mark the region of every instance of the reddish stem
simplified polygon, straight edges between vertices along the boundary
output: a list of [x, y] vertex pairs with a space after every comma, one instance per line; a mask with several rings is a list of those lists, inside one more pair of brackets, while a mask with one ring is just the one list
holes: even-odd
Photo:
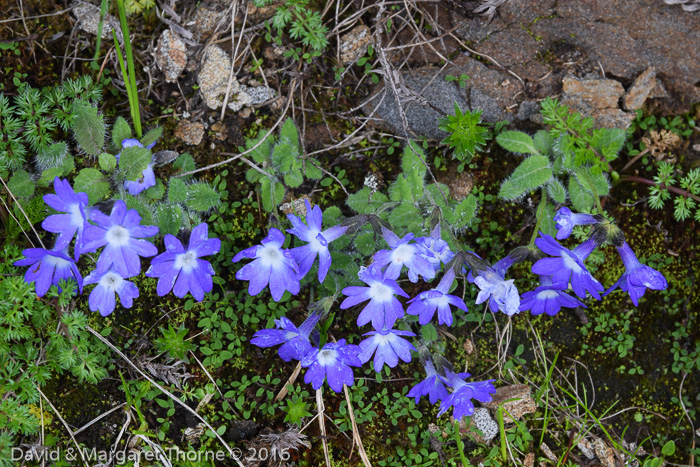
[[657, 186], [662, 189], [665, 189], [669, 191], [692, 199], [696, 201], [700, 202], [700, 197], [697, 196], [685, 190], [675, 187], [667, 185], [663, 183], [657, 183], [649, 179], [637, 176], [622, 176], [617, 182], [634, 182], [643, 183], [648, 185]]

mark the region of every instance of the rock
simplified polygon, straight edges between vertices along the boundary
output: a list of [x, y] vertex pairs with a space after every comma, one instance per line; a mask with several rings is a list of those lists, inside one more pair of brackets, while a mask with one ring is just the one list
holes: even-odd
[[527, 81], [536, 82], [535, 74], [544, 66], [549, 67], [555, 76], [564, 74], [571, 65], [569, 60], [564, 60], [560, 51], [572, 48], [580, 50], [583, 62], [576, 65], [584, 70], [603, 69], [606, 75], [630, 82], [638, 75], [651, 67], [657, 70], [657, 78], [669, 92], [666, 97], [658, 97], [659, 112], [683, 113], [689, 111], [693, 103], [700, 99], [700, 90], [695, 85], [700, 75], [700, 47], [693, 46], [700, 43], [700, 30], [697, 26], [697, 15], [687, 13], [660, 0], [619, 0], [615, 2], [595, 0], [558, 2], [554, 0], [520, 0], [507, 2], [499, 7], [499, 12], [493, 22], [484, 27], [471, 19], [464, 19], [456, 12], [452, 14], [453, 21], [457, 23], [456, 34], [471, 42], [470, 47], [480, 53], [486, 54]]
[[156, 62], [158, 66], [165, 75], [166, 82], [176, 82], [179, 75], [185, 67], [187, 62], [186, 47], [184, 43], [180, 40], [178, 36], [169, 30], [165, 30], [159, 39], [156, 50], [155, 55]]
[[[272, 2], [264, 6], [260, 7], [255, 6], [253, 2], [247, 2], [247, 25], [253, 25], [269, 19], [274, 15], [278, 8], [283, 2], [283, 0], [273, 0]], [[236, 23], [242, 23], [246, 13], [244, 8], [239, 7], [236, 17]]]
[[357, 60], [364, 54], [371, 39], [371, 33], [369, 28], [364, 25], [358, 25], [345, 35], [341, 36], [340, 55], [341, 63], [346, 64], [354, 63]]
[[179, 123], [174, 132], [174, 136], [189, 145], [197, 145], [201, 143], [204, 135], [204, 124], [197, 122], [191, 122], [183, 118]]
[[246, 93], [249, 97], [249, 105], [259, 105], [275, 97], [275, 90], [265, 86], [250, 87], [242, 85], [241, 88], [241, 93]]
[[[535, 412], [537, 406], [531, 396], [531, 388], [527, 385], [513, 385], [504, 387], [497, 388], [492, 401], [483, 405], [494, 413], [502, 403], [504, 410], [504, 421], [507, 423], [513, 423], [511, 416], [518, 421], [523, 415]], [[511, 399], [513, 400], [506, 402]]]
[[591, 460], [595, 458], [595, 451], [593, 445], [589, 440], [585, 438], [581, 438], [577, 445], [577, 446], [581, 452], [587, 459]]
[[[78, 22], [79, 27], [84, 31], [94, 35], [97, 35], [100, 18], [100, 8], [89, 3], [83, 2], [77, 2], [72, 11]], [[110, 14], [106, 14], [102, 30], [102, 39], [112, 39], [112, 30], [116, 33], [118, 41], [123, 45], [123, 37], [120, 25], [118, 20]]]
[[592, 443], [596, 456], [600, 462], [603, 467], [616, 467], [615, 459], [615, 455], [613, 449], [606, 444], [603, 440], [599, 438], [595, 438]]
[[656, 74], [654, 68], [650, 67], [646, 71], [636, 78], [634, 82], [625, 95], [623, 99], [623, 108], [628, 111], [633, 111], [641, 108], [649, 95], [656, 86]]
[[[438, 118], [444, 118], [445, 114], [454, 115], [454, 103], [458, 105], [462, 111], [482, 108], [482, 120], [492, 123], [507, 119], [511, 116], [508, 108], [517, 103], [523, 87], [517, 79], [503, 72], [489, 68], [478, 61], [464, 55], [453, 61], [455, 65], [435, 76], [438, 70], [432, 67], [425, 67], [414, 70], [412, 74], [402, 73], [404, 84], [415, 92], [420, 93], [431, 104], [445, 113], [443, 114], [428, 106], [422, 106], [414, 102], [403, 104], [409, 129], [417, 135], [435, 139], [444, 139], [448, 134], [438, 129]], [[376, 109], [373, 116], [382, 120], [388, 130], [403, 133], [401, 117], [393, 93], [389, 90], [382, 87], [364, 109], [365, 113], [369, 115]], [[453, 82], [449, 82], [444, 79], [448, 74], [453, 76], [468, 75], [471, 79], [465, 80], [465, 88], [460, 88]], [[465, 96], [469, 96], [470, 106]]]
[[[450, 171], [444, 182], [448, 185], [450, 196], [457, 201], [461, 201], [469, 195], [473, 189], [474, 185], [474, 177], [468, 172], [455, 173], [455, 171]], [[465, 349], [469, 355], [473, 352], [473, 345], [470, 340], [465, 341]]]
[[251, 96], [243, 90], [235, 77], [232, 78], [230, 89], [228, 89], [229, 75], [231, 66], [231, 62], [227, 54], [219, 47], [215, 45], [211, 45], [205, 50], [203, 58], [203, 64], [197, 79], [206, 104], [211, 109], [215, 110], [221, 107], [227, 91], [229, 90], [228, 107], [234, 111], [239, 111], [242, 107], [251, 103]]
[[205, 39], [211, 36], [220, 22], [224, 18], [225, 11], [217, 11], [201, 5], [196, 12], [193, 21], [187, 23], [187, 26], [191, 26], [194, 33], [200, 37], [200, 40]]
[[499, 431], [498, 425], [490, 415], [488, 410], [484, 408], [476, 408], [472, 417], [472, 422], [476, 428], [483, 433], [483, 443], [488, 444], [495, 438]]
[[547, 459], [548, 459], [553, 462], [557, 462], [557, 458], [546, 443], [543, 442], [540, 446], [540, 449]]
[[526, 467], [534, 467], [534, 463], [535, 457], [533, 452], [529, 452], [525, 457], [523, 461], [523, 466]]
[[581, 79], [571, 76], [566, 76], [562, 82], [564, 94], [560, 102], [586, 117], [593, 117], [596, 127], [615, 128], [627, 128], [634, 118], [634, 114], [627, 114], [618, 108], [619, 101], [624, 92], [622, 85], [617, 80], [594, 78]]

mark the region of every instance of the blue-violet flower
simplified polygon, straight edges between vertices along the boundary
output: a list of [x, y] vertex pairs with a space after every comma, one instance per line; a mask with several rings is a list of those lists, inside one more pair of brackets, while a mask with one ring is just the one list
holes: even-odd
[[[124, 185], [130, 195], [134, 196], [151, 187], [156, 185], [155, 174], [153, 170], [153, 162], [151, 161], [143, 171], [141, 177], [135, 181], [125, 180]], [[122, 141], [122, 148], [137, 146], [142, 148], [144, 147], [141, 142], [136, 139], [129, 138]], [[150, 150], [156, 143], [155, 141], [145, 147]], [[115, 156], [119, 162], [121, 153], [120, 153]]]
[[538, 315], [545, 313], [550, 316], [556, 315], [562, 307], [568, 308], [587, 307], [581, 301], [568, 295], [564, 289], [568, 289], [568, 286], [564, 284], [553, 284], [551, 276], [540, 276], [540, 286], [533, 291], [525, 292], [522, 296], [520, 311], [530, 310], [532, 315]]
[[445, 378], [438, 373], [434, 366], [433, 362], [429, 358], [424, 360], [423, 364], [426, 372], [426, 378], [417, 384], [408, 392], [407, 397], [415, 397], [415, 403], [417, 404], [422, 396], [426, 396], [427, 395], [431, 404], [435, 404], [439, 400], [443, 400], [448, 397], [449, 394], [444, 386], [447, 382]]
[[386, 327], [391, 328], [397, 319], [403, 317], [404, 313], [402, 305], [394, 295], [400, 295], [407, 298], [409, 297], [398, 285], [395, 280], [387, 278], [382, 272], [378, 264], [374, 263], [369, 267], [361, 269], [357, 276], [370, 287], [349, 286], [342, 290], [347, 297], [340, 306], [341, 309], [346, 309], [370, 299], [370, 301], [358, 316], [357, 323], [359, 327], [371, 321], [375, 330], [380, 330]]
[[309, 201], [305, 199], [307, 216], [306, 218], [308, 226], [301, 221], [298, 217], [292, 214], [286, 215], [294, 227], [286, 231], [309, 243], [303, 246], [294, 248], [290, 250], [292, 255], [299, 265], [299, 272], [301, 277], [304, 277], [310, 270], [316, 257], [319, 257], [318, 279], [321, 284], [324, 281], [331, 265], [331, 255], [327, 245], [344, 234], [348, 227], [338, 225], [322, 231], [322, 212], [319, 206], [314, 206], [312, 211]]
[[638, 301], [645, 293], [647, 288], [655, 290], [662, 290], [666, 289], [668, 285], [664, 276], [658, 271], [641, 263], [627, 243], [625, 241], [621, 246], [617, 248], [626, 270], [617, 282], [604, 293], [605, 296], [618, 287], [625, 292], [628, 292], [631, 299], [634, 305], [638, 306]]
[[468, 308], [462, 299], [456, 296], [447, 294], [455, 278], [454, 270], [451, 268], [446, 272], [438, 285], [433, 289], [423, 292], [408, 302], [410, 304], [406, 312], [411, 315], [419, 315], [419, 324], [424, 325], [430, 322], [437, 310], [439, 324], [451, 325], [453, 321], [452, 311], [450, 305], [454, 306], [468, 313]]
[[439, 222], [432, 231], [429, 237], [422, 237], [416, 238], [416, 242], [419, 246], [421, 253], [420, 253], [426, 260], [432, 264], [436, 272], [440, 270], [442, 263], [446, 265], [454, 258], [455, 253], [451, 251], [448, 243], [441, 238], [441, 228]]
[[52, 285], [56, 285], [60, 293], [62, 290], [58, 283], [62, 280], [74, 279], [77, 283], [80, 291], [82, 293], [83, 279], [73, 259], [67, 256], [65, 248], [63, 251], [49, 250], [41, 248], [24, 249], [22, 253], [25, 258], [15, 262], [14, 266], [32, 266], [26, 271], [24, 280], [28, 283], [35, 282], [35, 288], [37, 296], [43, 297]]
[[97, 261], [96, 273], [101, 274], [107, 271], [112, 267], [116, 273], [126, 278], [138, 275], [141, 269], [139, 256], [150, 257], [158, 253], [157, 249], [151, 242], [142, 239], [154, 236], [158, 233], [158, 227], [152, 226], [140, 226], [141, 218], [135, 209], [127, 209], [125, 202], [117, 199], [114, 204], [109, 217], [98, 210], [92, 210], [91, 219], [98, 225], [89, 225], [84, 231], [85, 242], [83, 252], [94, 251], [100, 247], [105, 246]]
[[476, 304], [481, 304], [488, 300], [490, 310], [494, 313], [500, 310], [510, 316], [519, 312], [520, 302], [520, 298], [519, 293], [513, 279], [505, 280], [504, 278], [507, 267], [502, 266], [502, 262], [507, 259], [505, 258], [490, 267], [488, 267], [478, 272], [478, 276], [474, 277], [473, 281], [479, 287], [480, 291], [477, 297]]
[[312, 347], [310, 340], [310, 336], [314, 328], [320, 319], [320, 314], [313, 313], [297, 328], [292, 321], [285, 317], [275, 320], [277, 329], [265, 329], [256, 332], [250, 342], [259, 347], [266, 348], [282, 344], [278, 351], [279, 356], [285, 361], [296, 360], [301, 360], [311, 351]]
[[359, 343], [361, 351], [358, 356], [360, 360], [363, 364], [369, 361], [374, 353], [374, 368], [376, 372], [381, 372], [385, 362], [390, 368], [395, 367], [400, 359], [405, 362], [411, 362], [411, 351], [416, 351], [415, 347], [407, 340], [400, 336], [415, 336], [413, 332], [386, 328], [379, 331], [373, 331], [363, 334], [366, 336], [371, 336]]
[[552, 237], [541, 232], [541, 237], [534, 242], [544, 253], [558, 257], [541, 259], [532, 266], [532, 272], [539, 275], [551, 275], [553, 283], [566, 285], [570, 282], [574, 291], [579, 298], [585, 298], [587, 290], [595, 299], [600, 299], [599, 292], [604, 290], [602, 284], [590, 274], [583, 262], [596, 247], [595, 240], [591, 238], [571, 251], [563, 247]]
[[254, 261], [243, 266], [236, 274], [237, 279], [250, 281], [248, 291], [251, 296], [257, 295], [269, 284], [273, 299], [279, 301], [286, 290], [295, 295], [299, 292], [300, 286], [298, 274], [299, 268], [290, 251], [281, 249], [285, 239], [284, 233], [275, 228], [271, 228], [267, 237], [261, 241], [262, 245], [258, 245], [242, 250], [232, 258], [234, 263], [244, 258], [254, 259]]
[[422, 256], [422, 249], [417, 243], [408, 243], [415, 237], [411, 232], [401, 239], [391, 231], [382, 226], [382, 235], [392, 249], [390, 250], [382, 250], [376, 253], [373, 258], [374, 262], [381, 267], [387, 266], [384, 276], [385, 278], [394, 280], [399, 278], [403, 266], [407, 266], [409, 280], [414, 283], [418, 281], [418, 275], [422, 276], [424, 280], [429, 280], [435, 277], [435, 270], [429, 261]]
[[222, 244], [218, 238], [208, 238], [208, 227], [207, 223], [201, 223], [194, 228], [191, 233], [187, 251], [183, 246], [179, 239], [168, 233], [164, 239], [166, 251], [152, 259], [150, 268], [146, 271], [146, 276], [159, 278], [157, 292], [159, 296], [164, 296], [172, 290], [176, 296], [182, 298], [189, 292], [198, 301], [203, 300], [204, 294], [210, 292], [213, 287], [212, 277], [215, 272], [209, 261], [199, 258], [218, 253]]
[[561, 240], [568, 238], [571, 234], [574, 227], [580, 225], [589, 225], [598, 223], [598, 220], [594, 216], [587, 214], [573, 213], [568, 207], [562, 207], [557, 212], [554, 217], [556, 224], [557, 233], [556, 234], [556, 239]]
[[83, 237], [83, 231], [87, 224], [85, 210], [88, 203], [88, 196], [81, 192], [76, 194], [68, 181], [55, 177], [54, 182], [55, 194], [48, 194], [43, 196], [44, 202], [57, 211], [67, 213], [48, 216], [42, 223], [42, 228], [47, 231], [59, 234], [55, 243], [54, 250], [61, 250], [67, 247], [77, 232], [76, 242], [74, 246], [74, 256], [77, 261], [82, 251]]
[[323, 384], [324, 380], [327, 380], [329, 386], [336, 392], [342, 391], [343, 385], [352, 386], [354, 382], [354, 377], [353, 372], [350, 366], [360, 367], [362, 363], [358, 357], [360, 349], [357, 345], [347, 345], [344, 338], [335, 343], [329, 342], [320, 350], [314, 347], [301, 361], [301, 365], [308, 368], [304, 379], [305, 383], [312, 383], [313, 390], [318, 390]]
[[84, 279], [84, 285], [97, 284], [90, 294], [88, 302], [91, 311], [99, 311], [102, 316], [107, 316], [112, 313], [116, 305], [116, 299], [115, 294], [118, 294], [123, 308], [130, 308], [133, 304], [133, 299], [139, 297], [139, 291], [135, 284], [123, 278], [120, 274], [116, 273], [113, 269], [110, 269], [103, 273], [98, 273], [94, 271]]
[[453, 392], [447, 397], [442, 400], [438, 416], [443, 414], [451, 407], [453, 407], [453, 418], [460, 421], [463, 417], [473, 415], [475, 408], [472, 399], [475, 399], [481, 402], [488, 402], [492, 401], [492, 396], [496, 391], [495, 386], [491, 383], [496, 380], [488, 380], [484, 381], [467, 383], [463, 380], [471, 375], [467, 373], [456, 374], [447, 369], [445, 371], [448, 384], [453, 388]]

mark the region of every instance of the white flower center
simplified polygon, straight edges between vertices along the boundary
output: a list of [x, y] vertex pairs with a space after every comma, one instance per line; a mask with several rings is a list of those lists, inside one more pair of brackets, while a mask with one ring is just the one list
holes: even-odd
[[377, 343], [379, 347], [385, 346], [386, 345], [395, 340], [396, 340], [396, 335], [392, 333], [387, 333], [386, 335], [380, 334], [376, 334], [374, 337], [375, 342]]
[[190, 251], [178, 255], [175, 260], [175, 268], [181, 268], [185, 273], [189, 272], [193, 269], [197, 268], [197, 263], [196, 261], [197, 257], [194, 251]]
[[377, 302], [382, 303], [390, 301], [393, 296], [393, 292], [391, 288], [379, 282], [376, 282], [370, 285], [369, 295], [372, 300], [376, 300]]
[[433, 305], [435, 305], [439, 307], [443, 307], [449, 304], [449, 299], [446, 294], [443, 294], [439, 297], [429, 299], [429, 302]]
[[540, 300], [552, 299], [557, 297], [558, 293], [554, 290], [545, 290], [543, 291], [542, 291], [537, 294], [537, 298]]
[[323, 366], [329, 366], [334, 364], [337, 358], [338, 354], [336, 350], [330, 349], [324, 349], [319, 352], [317, 361]]
[[413, 258], [414, 254], [414, 248], [410, 245], [404, 244], [393, 250], [391, 257], [393, 263], [404, 264], [408, 262]]
[[574, 273], [578, 273], [582, 271], [582, 269], [573, 258], [566, 253], [562, 251], [562, 258], [567, 269], [568, 269], [574, 272]]
[[279, 248], [273, 245], [268, 244], [262, 248], [262, 249], [259, 253], [258, 257], [261, 258], [263, 266], [268, 266], [276, 267], [282, 263], [284, 258], [282, 253]]
[[82, 228], [84, 224], [84, 218], [81, 212], [80, 206], [78, 203], [70, 204], [69, 212], [70, 216], [70, 221], [71, 225], [78, 228]]
[[46, 255], [42, 261], [44, 263], [50, 266], [54, 266], [57, 269], [63, 269], [70, 266], [70, 262], [62, 258], [50, 255]]
[[113, 292], [117, 290], [124, 280], [119, 274], [112, 272], [108, 272], [101, 278], [99, 282], [99, 286], [101, 286]]
[[107, 231], [106, 238], [108, 243], [112, 246], [120, 247], [128, 244], [130, 239], [130, 235], [128, 230], [122, 226], [117, 225], [112, 227]]

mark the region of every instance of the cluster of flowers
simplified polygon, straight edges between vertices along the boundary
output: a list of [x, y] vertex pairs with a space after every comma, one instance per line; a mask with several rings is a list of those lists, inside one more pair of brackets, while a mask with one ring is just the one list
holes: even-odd
[[[139, 292], [135, 284], [127, 280], [141, 273], [140, 257], [154, 257], [146, 273], [148, 277], [159, 278], [157, 292], [159, 296], [164, 296], [172, 290], [177, 297], [184, 297], [189, 291], [196, 300], [201, 301], [205, 293], [212, 291], [214, 270], [209, 262], [200, 258], [217, 253], [220, 249], [220, 239], [208, 237], [208, 225], [202, 222], [191, 231], [187, 250], [174, 235], [166, 235], [164, 239], [166, 251], [159, 255], [157, 247], [147, 240], [158, 233], [158, 227], [140, 225], [142, 219], [135, 209], [128, 209], [124, 201], [118, 200], [106, 203], [100, 207], [108, 210], [109, 214], [103, 213], [98, 206], [89, 207], [87, 194], [75, 192], [68, 181], [55, 178], [54, 183], [55, 194], [48, 194], [43, 197], [46, 204], [60, 213], [48, 216], [41, 225], [44, 230], [58, 234], [53, 249], [32, 248], [22, 251], [25, 258], [15, 262], [15, 266], [30, 266], [25, 275], [25, 282], [34, 282], [37, 295], [41, 297], [55, 284], [61, 291], [59, 283], [63, 280], [74, 279], [81, 293], [84, 285], [96, 284], [88, 299], [90, 309], [106, 317], [115, 309], [117, 294], [124, 308], [130, 308]], [[94, 269], [84, 280], [76, 264], [82, 254], [95, 252], [102, 248]], [[75, 237], [72, 259], [68, 254], [68, 248]]]
[[[589, 293], [598, 300], [604, 288], [587, 270], [584, 262], [594, 249], [608, 239], [616, 246], [626, 267], [626, 272], [604, 295], [619, 287], [628, 292], [635, 306], [648, 287], [659, 291], [668, 285], [660, 273], [640, 263], [618, 229], [598, 216], [572, 213], [568, 208], [561, 208], [556, 216], [558, 240], [567, 239], [576, 225], [601, 224], [591, 237], [573, 250], [567, 249], [550, 236], [542, 233], [535, 243], [539, 250], [523, 246], [491, 266], [472, 252], [453, 252], [442, 238], [439, 225], [426, 237], [414, 238], [413, 233], [401, 238], [382, 225], [382, 235], [391, 249], [377, 252], [370, 266], [361, 268], [358, 277], [367, 287], [346, 287], [342, 292], [346, 297], [339, 307], [344, 310], [368, 301], [357, 317], [358, 327], [371, 323], [373, 329], [358, 346], [347, 344], [344, 339], [321, 346], [316, 326], [323, 317], [314, 311], [298, 328], [286, 317], [275, 321], [277, 328], [258, 331], [251, 342], [261, 347], [281, 346], [277, 352], [284, 361], [297, 360], [307, 369], [304, 380], [318, 390], [325, 380], [336, 393], [345, 385], [352, 386], [354, 377], [351, 367], [359, 367], [374, 357], [374, 370], [380, 372], [385, 364], [392, 368], [400, 361], [411, 362], [411, 352], [419, 352], [406, 338], [416, 336], [410, 331], [394, 329], [394, 324], [406, 314], [418, 316], [420, 326], [429, 323], [437, 315], [438, 324], [452, 325], [453, 320], [452, 307], [467, 312], [467, 306], [461, 298], [449, 294], [458, 272], [467, 273], [467, 279], [479, 288], [476, 304], [488, 302], [490, 310], [511, 315], [528, 310], [534, 315], [544, 314], [555, 315], [562, 307], [573, 308], [586, 305], [581, 301]], [[245, 258], [254, 259], [238, 271], [236, 278], [249, 281], [249, 295], [257, 295], [269, 284], [274, 300], [279, 300], [285, 292], [298, 293], [301, 281], [311, 269], [317, 256], [319, 260], [318, 280], [323, 283], [332, 262], [328, 244], [346, 233], [348, 227], [341, 225], [322, 231], [322, 211], [306, 202], [308, 226], [295, 215], [287, 215], [294, 228], [287, 231], [308, 244], [288, 250], [283, 248], [286, 236], [274, 227], [260, 245], [243, 250], [234, 257], [234, 263]], [[408, 393], [418, 402], [421, 396], [428, 395], [431, 403], [441, 402], [440, 414], [453, 407], [455, 418], [473, 414], [472, 400], [489, 401], [495, 389], [491, 381], [467, 382], [468, 373], [454, 373], [447, 362], [435, 365], [429, 353], [423, 349], [419, 353], [428, 376]], [[534, 290], [520, 295], [512, 279], [504, 279], [510, 266], [533, 256], [537, 259], [531, 269], [540, 276], [540, 285]], [[445, 270], [437, 286], [407, 301], [409, 305], [405, 311], [397, 296], [409, 298], [396, 281], [405, 269], [410, 282], [433, 280], [444, 265]], [[570, 287], [579, 299], [567, 294]], [[449, 394], [445, 386], [453, 388]]]

